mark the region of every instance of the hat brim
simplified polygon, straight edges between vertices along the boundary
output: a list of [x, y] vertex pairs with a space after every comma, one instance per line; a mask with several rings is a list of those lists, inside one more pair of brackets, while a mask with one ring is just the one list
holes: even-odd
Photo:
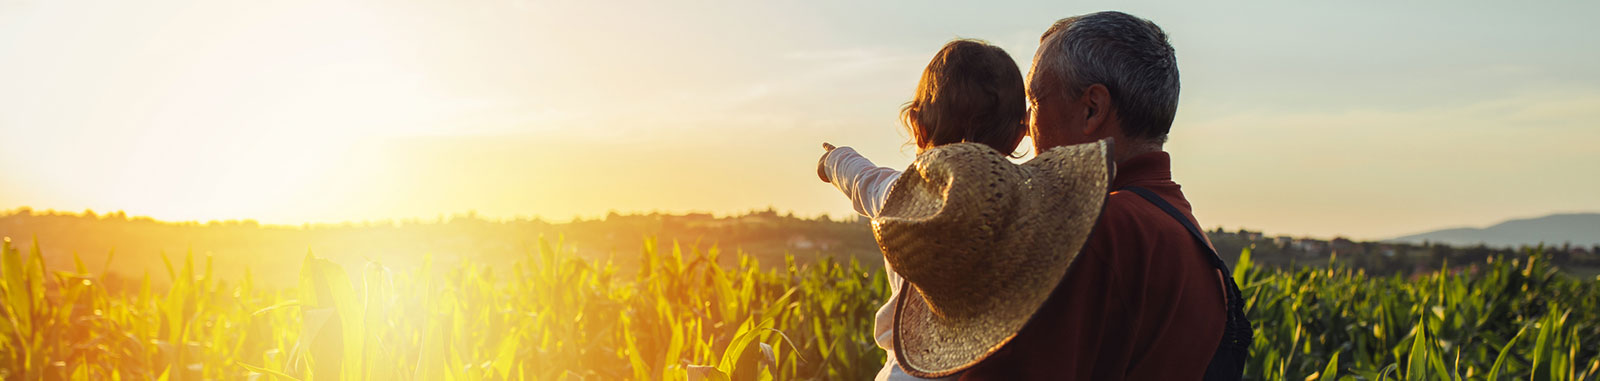
[[1051, 226], [1035, 226], [1032, 231], [1015, 233], [1041, 235], [1036, 242], [1050, 242], [1029, 255], [1032, 259], [1028, 266], [1008, 269], [1009, 275], [993, 287], [987, 312], [976, 316], [953, 317], [937, 313], [908, 280], [897, 299], [894, 321], [894, 345], [897, 362], [907, 374], [923, 378], [945, 377], [974, 366], [1000, 349], [1011, 340], [1029, 323], [1055, 290], [1082, 249], [1103, 211], [1114, 168], [1111, 159], [1109, 142], [1102, 142], [1100, 160], [1106, 165], [1103, 179], [1087, 179], [1087, 184], [1058, 197], [1085, 199], [1094, 198], [1093, 209], [1050, 212], [1076, 212], [1059, 216]]

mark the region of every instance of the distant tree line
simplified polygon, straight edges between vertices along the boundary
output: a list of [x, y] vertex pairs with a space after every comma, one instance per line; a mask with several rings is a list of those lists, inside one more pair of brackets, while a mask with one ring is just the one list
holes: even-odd
[[[1331, 261], [1375, 275], [1414, 274], [1438, 271], [1448, 266], [1454, 270], [1480, 263], [1491, 257], [1511, 258], [1527, 254], [1522, 247], [1455, 246], [1425, 242], [1419, 244], [1400, 242], [1359, 242], [1344, 238], [1328, 240], [1285, 236], [1269, 237], [1259, 232], [1246, 230], [1228, 231], [1219, 228], [1207, 232], [1208, 237], [1226, 262], [1233, 264], [1244, 249], [1249, 248], [1255, 264], [1284, 268], [1300, 266], [1324, 267]], [[1584, 274], [1600, 272], [1600, 245], [1589, 247], [1563, 243], [1538, 246], [1545, 259], [1560, 267]]]

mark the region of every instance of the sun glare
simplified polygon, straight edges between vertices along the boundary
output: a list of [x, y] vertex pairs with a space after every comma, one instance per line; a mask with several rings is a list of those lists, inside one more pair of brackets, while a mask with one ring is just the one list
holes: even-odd
[[[449, 133], [447, 122], [472, 102], [448, 98], [447, 91], [431, 87], [430, 76], [443, 68], [427, 66], [400, 37], [406, 34], [387, 18], [401, 9], [367, 9], [355, 3], [278, 2], [247, 4], [199, 4], [171, 9], [160, 29], [137, 25], [150, 20], [105, 20], [115, 26], [137, 29], [126, 36], [88, 37], [76, 31], [45, 28], [102, 51], [98, 57], [72, 57], [73, 61], [115, 61], [122, 76], [54, 75], [50, 86], [101, 89], [83, 101], [48, 103], [37, 120], [20, 121], [46, 125], [62, 119], [78, 121], [69, 126], [21, 131], [22, 137], [37, 144], [19, 148], [29, 156], [54, 164], [35, 186], [49, 187], [49, 197], [35, 206], [60, 204], [122, 209], [172, 220], [252, 218], [291, 220], [307, 217], [305, 206], [330, 206], [321, 199], [333, 187], [357, 186], [355, 180], [381, 170], [381, 161], [361, 157], [365, 148], [392, 137]], [[373, 216], [324, 215], [328, 218], [356, 219]], [[71, 70], [72, 65], [42, 70]], [[95, 113], [83, 114], [81, 108], [94, 108]]]

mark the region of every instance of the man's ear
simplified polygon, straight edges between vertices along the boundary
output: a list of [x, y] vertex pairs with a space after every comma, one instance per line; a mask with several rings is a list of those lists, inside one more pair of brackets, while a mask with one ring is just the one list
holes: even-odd
[[1079, 100], [1084, 108], [1085, 127], [1084, 134], [1090, 136], [1110, 136], [1111, 132], [1106, 125], [1110, 118], [1113, 108], [1108, 89], [1102, 84], [1092, 84], [1085, 89]]

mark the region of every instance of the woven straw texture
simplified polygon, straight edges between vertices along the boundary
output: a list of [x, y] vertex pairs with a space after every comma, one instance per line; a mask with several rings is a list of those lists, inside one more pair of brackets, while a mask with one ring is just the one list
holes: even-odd
[[1019, 166], [989, 147], [973, 143], [953, 144], [926, 150], [892, 186], [880, 217], [873, 221], [873, 231], [888, 262], [910, 284], [898, 302], [895, 325], [897, 359], [904, 370], [921, 378], [946, 376], [976, 364], [1010, 340], [1044, 303], [1084, 244], [1103, 207], [1112, 172], [1107, 141], [1054, 148]]

